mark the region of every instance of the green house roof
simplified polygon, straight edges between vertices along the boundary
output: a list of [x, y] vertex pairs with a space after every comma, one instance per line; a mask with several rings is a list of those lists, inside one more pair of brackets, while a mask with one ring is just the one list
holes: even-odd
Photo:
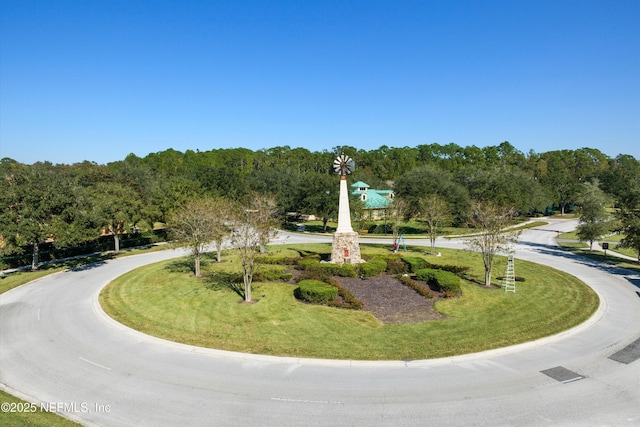
[[351, 187], [356, 188], [363, 188], [361, 187], [369, 188], [369, 185], [361, 181], [357, 181], [351, 185]]
[[[392, 190], [378, 190], [369, 188], [369, 185], [361, 181], [357, 181], [350, 186], [355, 189], [352, 190], [352, 194], [361, 196], [366, 193], [364, 204], [365, 209], [383, 209], [389, 207], [391, 200], [390, 198], [393, 192]], [[361, 192], [360, 188], [365, 188], [365, 190]]]
[[370, 209], [381, 209], [386, 208], [390, 205], [390, 200], [386, 197], [380, 194], [376, 191], [368, 190], [366, 194], [365, 208]]

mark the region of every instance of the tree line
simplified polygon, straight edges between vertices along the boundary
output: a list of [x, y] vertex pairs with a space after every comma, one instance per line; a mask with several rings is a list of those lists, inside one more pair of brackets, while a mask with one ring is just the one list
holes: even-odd
[[338, 204], [338, 180], [331, 167], [336, 155], [345, 154], [355, 160], [356, 169], [349, 179], [365, 181], [373, 188], [393, 188], [398, 205], [404, 204], [402, 217], [445, 218], [434, 214], [433, 206], [445, 206], [446, 222], [461, 225], [472, 216], [476, 202], [490, 203], [511, 208], [517, 214], [530, 216], [569, 211], [584, 198], [585, 186], [595, 183], [611, 207], [618, 208], [628, 234], [640, 226], [636, 224], [640, 205], [640, 163], [633, 156], [622, 154], [612, 159], [596, 149], [560, 150], [538, 153], [522, 153], [506, 141], [496, 146], [485, 147], [431, 144], [412, 147], [382, 147], [368, 151], [349, 146], [337, 146], [330, 150], [314, 151], [283, 146], [255, 151], [243, 148], [182, 152], [170, 149], [142, 157], [131, 154], [122, 160], [102, 165], [88, 161], [71, 164], [36, 163], [29, 165], [7, 158], [0, 160], [0, 249], [4, 256], [27, 251], [32, 252], [32, 264], [35, 269], [39, 262], [39, 247], [46, 242], [60, 248], [73, 248], [102, 236], [109, 236], [117, 253], [122, 238], [140, 232], [150, 232], [157, 224], [170, 224], [176, 213], [190, 201], [207, 197], [239, 202], [256, 194], [272, 197], [278, 211], [314, 214], [326, 221], [335, 216]]

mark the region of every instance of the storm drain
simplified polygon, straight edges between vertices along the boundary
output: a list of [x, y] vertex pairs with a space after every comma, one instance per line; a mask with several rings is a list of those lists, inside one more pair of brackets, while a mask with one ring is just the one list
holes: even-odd
[[640, 338], [635, 341], [616, 353], [610, 356], [609, 358], [620, 363], [629, 364], [640, 358]]
[[559, 382], [563, 383], [567, 383], [583, 379], [585, 377], [570, 370], [561, 366], [541, 371], [540, 372], [554, 379]]

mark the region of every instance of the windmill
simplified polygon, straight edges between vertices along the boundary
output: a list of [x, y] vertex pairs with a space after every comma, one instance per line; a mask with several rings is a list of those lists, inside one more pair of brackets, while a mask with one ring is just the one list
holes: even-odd
[[348, 156], [344, 154], [341, 154], [334, 160], [333, 165], [334, 171], [341, 174], [341, 178], [352, 172], [355, 168], [355, 164], [353, 160]]
[[351, 224], [349, 204], [349, 194], [347, 186], [346, 175], [352, 172], [355, 168], [354, 161], [347, 155], [341, 154], [334, 160], [333, 165], [335, 172], [340, 173], [340, 188], [338, 218], [338, 226], [334, 235], [331, 258], [331, 262], [340, 264], [347, 263], [357, 263], [361, 262], [358, 233], [353, 231]]

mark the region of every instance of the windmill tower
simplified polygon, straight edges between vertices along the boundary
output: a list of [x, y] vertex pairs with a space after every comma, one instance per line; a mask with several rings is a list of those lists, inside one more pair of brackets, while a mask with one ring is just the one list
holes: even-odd
[[354, 167], [354, 161], [347, 156], [343, 154], [334, 159], [334, 170], [340, 174], [340, 190], [339, 197], [338, 226], [333, 238], [331, 262], [337, 264], [353, 264], [363, 262], [360, 255], [359, 241], [359, 237], [358, 233], [353, 231], [351, 224], [349, 204], [349, 194], [346, 179], [346, 175], [353, 171]]

